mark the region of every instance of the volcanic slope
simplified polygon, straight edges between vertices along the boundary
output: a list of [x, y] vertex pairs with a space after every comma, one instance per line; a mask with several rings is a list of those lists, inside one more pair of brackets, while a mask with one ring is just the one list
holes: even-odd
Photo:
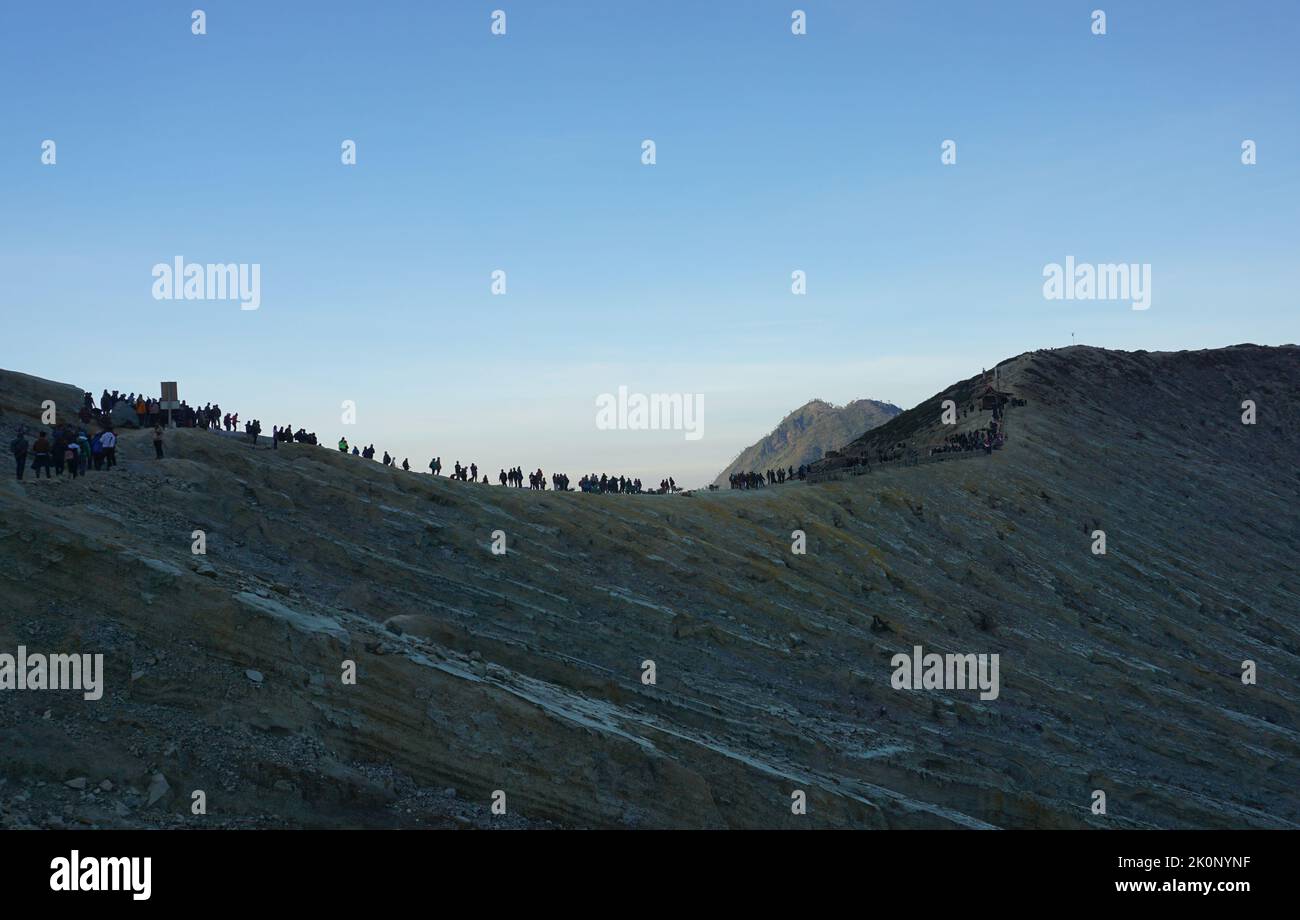
[[[1300, 824], [1299, 470], [1300, 348], [1241, 347], [1177, 354], [1119, 353], [1081, 347], [1022, 355], [1001, 365], [1002, 387], [1028, 403], [1010, 410], [1006, 448], [968, 461], [889, 467], [835, 482], [672, 496], [552, 494], [452, 483], [309, 446], [258, 447], [206, 431], [169, 432], [167, 460], [154, 461], [147, 431], [122, 434], [120, 470], [74, 480], [0, 483], [0, 651], [103, 653], [105, 696], [88, 702], [77, 692], [0, 691], [0, 822], [5, 826], [291, 826], [976, 827], [1294, 827]], [[891, 688], [891, 657], [919, 645], [928, 652], [1000, 655], [1000, 694]], [[57, 385], [6, 373], [0, 379], [3, 442]], [[940, 395], [889, 423], [924, 438], [937, 418]], [[807, 815], [791, 814], [792, 791], [806, 791]], [[206, 791], [207, 815], [191, 815], [193, 791]], [[1257, 424], [1242, 425], [1242, 400], [1256, 402]], [[1093, 790], [1107, 793], [1107, 814], [1092, 815]], [[792, 531], [806, 531], [807, 554], [792, 554]], [[494, 791], [505, 793], [506, 816], [488, 812]], [[1107, 554], [1092, 554], [1094, 530], [1106, 531]], [[206, 556], [192, 555], [196, 529], [206, 534]], [[1242, 683], [1243, 661], [1255, 662], [1258, 681]], [[494, 531], [505, 534], [507, 554], [491, 553]]]

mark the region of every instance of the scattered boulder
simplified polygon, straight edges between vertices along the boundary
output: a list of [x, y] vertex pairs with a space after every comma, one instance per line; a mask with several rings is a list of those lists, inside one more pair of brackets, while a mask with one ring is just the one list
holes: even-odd
[[194, 567], [195, 572], [202, 576], [214, 579], [218, 577], [218, 571], [211, 563], [205, 562], [198, 562]]
[[155, 772], [152, 777], [147, 792], [147, 806], [151, 806], [165, 797], [172, 790], [164, 775], [160, 772]]
[[125, 402], [120, 402], [111, 410], [110, 419], [114, 428], [129, 428], [136, 429], [140, 428], [139, 419], [134, 408]]

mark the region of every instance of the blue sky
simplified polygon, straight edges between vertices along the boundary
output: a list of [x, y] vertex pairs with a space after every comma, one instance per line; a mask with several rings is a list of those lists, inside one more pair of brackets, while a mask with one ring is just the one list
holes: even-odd
[[[423, 469], [429, 457], [570, 472], [620, 472], [699, 485], [807, 399], [881, 398], [909, 407], [957, 379], [1023, 350], [1079, 342], [1119, 348], [1173, 349], [1295, 342], [1300, 236], [1300, 6], [1292, 2], [710, 2], [195, 2], [4, 4], [0, 16], [0, 317], [0, 365], [93, 388], [156, 389], [158, 380], [178, 379], [182, 396], [260, 418], [377, 445]], [[263, 305], [253, 312], [226, 301], [154, 301], [151, 268], [180, 254], [190, 261], [260, 263]], [[704, 438], [686, 442], [681, 432], [598, 431], [595, 397], [623, 385], [635, 392], [704, 393]], [[1152, 264], [1153, 305], [1043, 299], [1042, 268], [1065, 259]], [[808, 35], [790, 34], [791, 9], [807, 11]], [[207, 35], [190, 34], [191, 9], [207, 12]], [[492, 270], [507, 271], [508, 294], [490, 295]], [[1107, 11], [1107, 35], [1091, 34], [1090, 10]], [[357, 166], [340, 164], [342, 140], [357, 141]], [[1240, 164], [1242, 140], [1258, 143], [1258, 165]], [[808, 273], [808, 295], [790, 294], [792, 270]], [[357, 425], [340, 425], [342, 400], [357, 402]], [[507, 35], [490, 35], [490, 13], [507, 12]], [[57, 141], [57, 165], [40, 163], [42, 140]], [[940, 164], [943, 140], [957, 141], [957, 165]], [[643, 139], [656, 141], [657, 164], [641, 165]]]

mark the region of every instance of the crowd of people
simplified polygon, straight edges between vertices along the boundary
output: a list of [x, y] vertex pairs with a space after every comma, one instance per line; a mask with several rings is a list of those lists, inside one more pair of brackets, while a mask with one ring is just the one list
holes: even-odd
[[[239, 413], [224, 412], [216, 402], [193, 408], [183, 400], [176, 408], [163, 408], [160, 400], [132, 392], [105, 389], [97, 402], [89, 391], [77, 415], [82, 425], [54, 425], [49, 432], [41, 431], [30, 441], [25, 427], [20, 427], [10, 446], [15, 459], [17, 479], [23, 479], [29, 463], [33, 475], [80, 477], [90, 470], [105, 471], [116, 468], [118, 439], [113, 422], [114, 411], [123, 404], [129, 406], [139, 427], [152, 430], [156, 459], [164, 458], [164, 431], [168, 426], [221, 430], [231, 434], [239, 431]], [[529, 490], [574, 491], [569, 475], [555, 472], [548, 477], [541, 469], [525, 474], [521, 466], [500, 470], [497, 478], [500, 486], [522, 488], [526, 480]], [[591, 473], [578, 479], [578, 490], [587, 493], [643, 494], [647, 492], [639, 478]], [[278, 424], [272, 428], [271, 447], [277, 450], [280, 443], [318, 444], [317, 433]], [[456, 460], [450, 478], [462, 482], [491, 483], [486, 473], [480, 478], [476, 462], [463, 466]], [[338, 451], [369, 460], [377, 458], [374, 444], [363, 447], [349, 445], [346, 438], [339, 438]], [[259, 419], [244, 422], [243, 433], [255, 446], [263, 430]], [[673, 478], [667, 476], [652, 493], [670, 494], [682, 491]], [[409, 457], [400, 463], [385, 450], [381, 461], [384, 466], [410, 471]], [[432, 475], [441, 476], [443, 468], [441, 457], [434, 457], [427, 466]], [[96, 423], [99, 430], [92, 436], [86, 426]]]
[[[37, 430], [30, 440], [27, 426], [19, 426], [9, 448], [15, 462], [16, 479], [22, 480], [29, 467], [33, 477], [39, 479], [43, 473], [47, 479], [66, 476], [73, 479], [93, 471], [107, 472], [117, 467], [117, 435], [113, 421], [114, 410], [123, 405], [129, 407], [135, 423], [142, 429], [153, 428], [152, 442], [157, 460], [164, 457], [164, 426], [214, 428], [223, 423], [221, 410], [211, 402], [199, 410], [182, 401], [175, 409], [163, 409], [159, 400], [139, 394], [105, 389], [97, 401], [90, 391], [84, 392], [82, 404], [77, 413], [78, 423], [51, 424], [50, 430]], [[98, 429], [92, 436], [87, 428], [93, 424]], [[226, 416], [226, 426], [230, 428], [230, 416]]]
[[993, 449], [1001, 447], [1005, 440], [1000, 419], [994, 418], [986, 428], [980, 428], [948, 435], [942, 444], [929, 448], [929, 456], [953, 453], [961, 453], [980, 450], [990, 454]]
[[[69, 424], [52, 426], [49, 432], [41, 431], [29, 442], [26, 429], [21, 427], [11, 445], [18, 480], [23, 478], [29, 462], [34, 477], [81, 476], [90, 471], [107, 471], [117, 467], [117, 438], [111, 417], [122, 403], [130, 407], [140, 428], [153, 428], [153, 443], [156, 459], [164, 458], [164, 430], [168, 425], [238, 432], [239, 414], [223, 412], [217, 403], [208, 403], [199, 409], [181, 401], [178, 408], [162, 409], [159, 400], [137, 394], [105, 389], [97, 402], [89, 391], [78, 414], [82, 427]], [[1005, 444], [1004, 405], [1024, 406], [1024, 399], [1002, 397], [992, 408], [993, 418], [987, 427], [949, 434], [942, 443], [928, 448], [929, 456], [982, 450], [988, 454]], [[638, 477], [586, 474], [577, 481], [578, 490], [585, 493], [616, 494], [670, 494], [682, 491], [671, 476], [662, 480], [657, 490], [646, 490]], [[728, 479], [731, 489], [755, 489], [808, 478], [810, 466], [789, 467], [729, 474]], [[548, 478], [541, 469], [525, 474], [520, 466], [501, 470], [496, 478], [502, 487], [523, 488], [526, 480], [530, 490], [547, 490]], [[271, 446], [275, 450], [281, 442], [318, 445], [317, 434], [289, 425], [272, 427]], [[476, 462], [463, 467], [457, 460], [449, 477], [457, 481], [490, 484], [486, 473], [480, 478]], [[906, 442], [875, 449], [875, 462], [882, 464], [900, 460], [909, 454]], [[371, 444], [361, 449], [340, 438], [337, 450], [369, 460], [375, 459], [377, 449]], [[552, 473], [548, 484], [553, 491], [573, 491], [568, 474]], [[244, 423], [244, 432], [255, 446], [263, 428], [259, 419]], [[432, 476], [442, 475], [442, 458], [434, 457], [427, 466]], [[871, 466], [869, 454], [851, 458], [850, 467]], [[385, 450], [382, 460], [383, 466], [398, 468], [397, 460]], [[974, 402], [960, 408], [961, 418], [978, 411]], [[96, 421], [100, 430], [92, 436], [85, 426]], [[401, 470], [410, 471], [409, 457], [400, 463]]]
[[878, 448], [876, 452], [876, 463], [887, 463], [903, 459], [907, 455], [908, 447], [906, 442], [900, 441], [886, 447]]
[[[640, 478], [630, 478], [622, 475], [614, 476], [603, 474], [597, 475], [593, 473], [582, 476], [578, 481], [579, 491], [586, 493], [609, 494], [644, 494], [646, 491]], [[675, 478], [670, 477], [662, 479], [657, 490], [649, 490], [653, 494], [671, 494], [682, 490], [676, 486]]]
[[[497, 477], [500, 485], [508, 487], [523, 488], [525, 475], [520, 467], [514, 467], [509, 470], [501, 469]], [[543, 472], [539, 467], [538, 471], [527, 473], [528, 487], [531, 490], [545, 491], [546, 487], [546, 478]], [[553, 489], [557, 491], [568, 491], [568, 478], [562, 474], [553, 474], [551, 478]]]
[[[501, 468], [497, 476], [498, 484], [503, 487], [524, 488], [525, 480], [529, 490], [546, 491], [548, 487], [554, 491], [572, 491], [572, 481], [568, 474], [554, 473], [548, 477], [541, 468], [527, 474], [519, 466], [508, 469]], [[642, 494], [646, 492], [640, 479], [621, 476], [588, 474], [578, 480], [578, 491], [590, 493]], [[457, 459], [449, 478], [455, 481], [490, 484], [490, 477], [485, 473], [480, 477], [480, 470], [475, 462], [463, 466]], [[371, 444], [363, 448], [351, 444], [343, 436], [336, 445], [339, 452], [374, 460], [377, 449]], [[411, 471], [410, 458], [404, 458], [399, 465], [395, 457], [384, 451], [380, 462], [386, 467]], [[669, 494], [682, 491], [673, 477], [662, 479], [657, 490], [651, 490], [653, 494]], [[443, 465], [440, 457], [433, 457], [428, 464], [429, 472], [436, 477], [442, 474]], [[315, 434], [308, 435], [295, 439], [315, 444]]]
[[[290, 424], [285, 426], [273, 426], [272, 443], [273, 449], [278, 448], [278, 444], [282, 442], [286, 443], [290, 442], [313, 445], [318, 445], [318, 439], [315, 432], [308, 432], [301, 427], [295, 432]], [[261, 426], [259, 421], [255, 420], [251, 423], [255, 428], [256, 432], [260, 434]], [[252, 441], [256, 444], [256, 434]], [[346, 441], [341, 442], [346, 446]]]
[[792, 464], [787, 468], [779, 468], [762, 471], [739, 472], [728, 475], [728, 480], [731, 489], [753, 489], [806, 479], [808, 469], [807, 465], [802, 464], [796, 469]]
[[[982, 451], [987, 455], [1000, 448], [1007, 442], [1006, 423], [1006, 408], [1011, 407], [1022, 407], [1028, 404], [1025, 399], [998, 392], [989, 386], [983, 396], [958, 408], [958, 421], [982, 411], [991, 411], [991, 419], [987, 426], [948, 434], [941, 443], [920, 449], [929, 457]], [[917, 447], [901, 441], [875, 450], [875, 462], [881, 464], [908, 458], [917, 459], [921, 453]], [[846, 465], [853, 468], [870, 467], [869, 455], [851, 458]]]
[[[26, 426], [20, 426], [9, 447], [16, 463], [16, 479], [23, 480], [29, 462], [33, 477], [39, 479], [43, 472], [47, 479], [66, 476], [75, 479], [92, 471], [107, 472], [117, 467], [117, 435], [111, 426], [103, 427], [91, 437], [85, 429], [66, 424], [53, 426], [52, 431], [39, 430], [30, 442]], [[163, 431], [159, 425], [153, 428], [153, 442], [157, 459], [163, 459]]]
[[201, 408], [190, 406], [184, 399], [173, 409], [163, 409], [159, 400], [139, 394], [104, 389], [97, 403], [91, 392], [85, 392], [83, 406], [78, 416], [84, 425], [96, 420], [102, 426], [111, 427], [113, 413], [117, 406], [124, 404], [131, 409], [140, 428], [173, 426], [177, 427], [212, 429], [223, 427], [228, 431], [235, 431], [238, 424], [238, 415], [223, 414], [218, 404], [208, 403]]
[[44, 471], [46, 478], [66, 475], [74, 479], [92, 470], [101, 471], [116, 467], [116, 437], [110, 429], [89, 437], [84, 429], [77, 430], [70, 426], [58, 426], [51, 432], [39, 431], [32, 442], [28, 441], [25, 429], [20, 429], [10, 446], [16, 462], [16, 478], [22, 481], [30, 457], [32, 475], [38, 479]]
[[140, 427], [149, 427], [159, 424], [163, 421], [163, 413], [158, 400], [145, 398], [143, 394], [126, 393], [104, 389], [97, 404], [91, 392], [85, 392], [83, 406], [80, 412], [80, 419], [83, 424], [89, 424], [92, 420], [104, 422], [110, 419], [114, 409], [121, 404], [126, 404], [135, 413], [137, 422]]

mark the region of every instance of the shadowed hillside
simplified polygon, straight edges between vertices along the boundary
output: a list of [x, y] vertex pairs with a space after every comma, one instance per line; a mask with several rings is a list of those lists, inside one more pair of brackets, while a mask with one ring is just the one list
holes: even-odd
[[728, 476], [740, 472], [755, 472], [778, 468], [798, 467], [818, 461], [830, 450], [843, 446], [866, 431], [883, 423], [901, 411], [896, 405], [863, 398], [839, 407], [821, 400], [813, 400], [786, 416], [768, 436], [743, 451], [714, 479], [714, 484], [725, 488], [729, 483]]
[[[168, 460], [154, 461], [147, 432], [122, 433], [119, 470], [74, 480], [0, 483], [0, 651], [103, 652], [108, 676], [99, 702], [72, 692], [0, 692], [0, 821], [5, 826], [529, 825], [735, 827], [1294, 827], [1300, 824], [1300, 465], [1300, 348], [1237, 348], [1158, 355], [1075, 348], [1022, 355], [1000, 365], [1001, 384], [1027, 404], [1013, 410], [1006, 447], [962, 463], [883, 467], [865, 476], [765, 490], [649, 496], [538, 493], [448, 482], [300, 444], [273, 450], [197, 429], [168, 433]], [[893, 690], [891, 657], [918, 644], [928, 651], [1001, 655], [1001, 692]], [[34, 419], [50, 383], [0, 374], [0, 421], [6, 445], [20, 416]], [[870, 433], [883, 442], [942, 438], [938, 396]], [[508, 816], [487, 813], [494, 790], [506, 792]], [[208, 815], [189, 814], [194, 789], [207, 792]], [[790, 814], [794, 789], [807, 791], [808, 815]], [[1244, 399], [1256, 401], [1258, 424], [1241, 424]], [[1096, 789], [1107, 792], [1107, 815], [1090, 813]], [[191, 554], [194, 530], [206, 532], [207, 555]], [[1093, 531], [1106, 531], [1107, 555], [1092, 554]], [[793, 530], [806, 532], [807, 554], [791, 553]], [[1256, 662], [1258, 683], [1242, 684], [1244, 660]], [[492, 554], [493, 531], [505, 532], [508, 553]], [[347, 661], [356, 663], [356, 685], [340, 680]]]

